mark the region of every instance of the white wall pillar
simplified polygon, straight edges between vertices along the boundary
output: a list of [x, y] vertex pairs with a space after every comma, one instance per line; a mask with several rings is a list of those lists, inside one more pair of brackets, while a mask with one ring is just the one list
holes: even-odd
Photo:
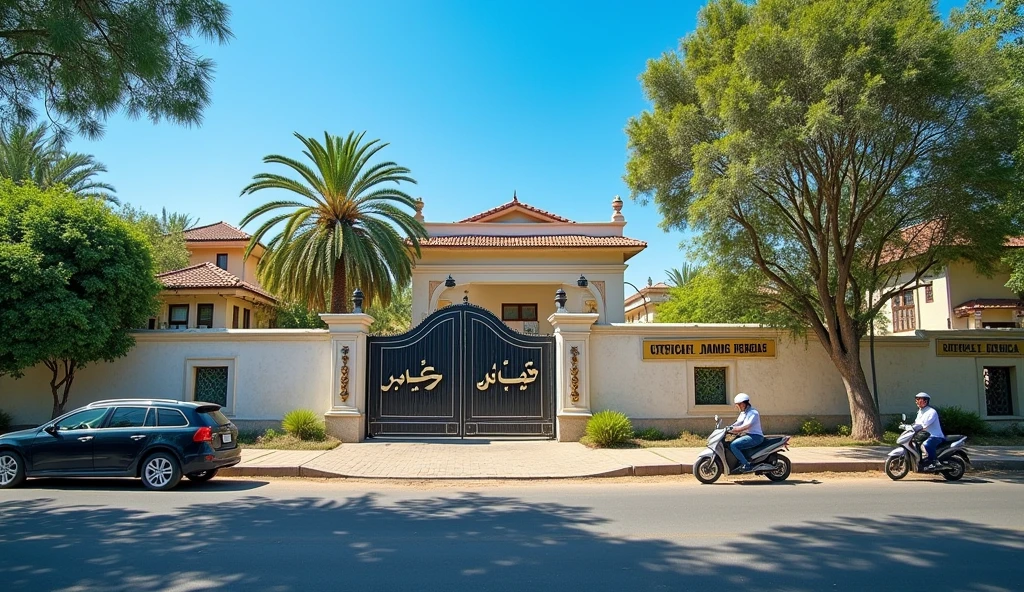
[[590, 335], [592, 326], [599, 318], [599, 314], [555, 313], [547, 318], [554, 330], [556, 342], [556, 364], [557, 368], [556, 387], [556, 436], [559, 441], [577, 441], [583, 436], [586, 424], [592, 414], [590, 407], [590, 383], [589, 379]]
[[328, 409], [324, 414], [328, 433], [345, 442], [359, 442], [365, 438], [366, 426], [367, 335], [374, 318], [365, 314], [319, 314], [329, 328], [332, 356], [332, 378]]

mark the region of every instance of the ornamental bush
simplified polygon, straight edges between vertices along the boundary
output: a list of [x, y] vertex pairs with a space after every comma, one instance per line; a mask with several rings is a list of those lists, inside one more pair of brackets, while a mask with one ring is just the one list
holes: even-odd
[[826, 432], [824, 425], [814, 417], [811, 417], [802, 422], [800, 429], [800, 434], [806, 436], [813, 436], [824, 435]]
[[604, 410], [594, 414], [586, 425], [586, 435], [596, 446], [607, 446], [624, 442], [632, 438], [634, 433], [632, 425], [628, 417], [619, 411]]
[[286, 433], [302, 440], [322, 441], [326, 439], [326, 428], [322, 418], [316, 412], [306, 409], [299, 409], [290, 412], [283, 417], [282, 426]]
[[979, 436], [991, 433], [991, 428], [977, 413], [965, 410], [957, 406], [936, 407], [939, 417], [940, 425], [944, 434], [956, 434], [968, 436]]
[[665, 440], [669, 437], [657, 428], [649, 427], [640, 430], [636, 432], [634, 437], [641, 440], [652, 441], [658, 441]]

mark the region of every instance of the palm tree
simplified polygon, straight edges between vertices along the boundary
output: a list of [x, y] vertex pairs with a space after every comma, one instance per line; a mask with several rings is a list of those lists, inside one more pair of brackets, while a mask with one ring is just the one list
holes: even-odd
[[703, 268], [698, 265], [692, 265], [688, 263], [684, 263], [679, 269], [674, 268], [664, 271], [668, 276], [668, 284], [674, 287], [680, 287], [690, 282]]
[[414, 208], [415, 202], [408, 194], [383, 184], [415, 183], [408, 169], [390, 161], [369, 164], [370, 159], [388, 144], [375, 140], [363, 144], [365, 132], [357, 135], [353, 132], [343, 139], [324, 132], [325, 143], [294, 133], [306, 149], [302, 152], [314, 166], [281, 155], [267, 155], [263, 163], [285, 165], [298, 174], [301, 180], [270, 173], [258, 173], [240, 194], [251, 194], [264, 189], [283, 189], [299, 196], [304, 200], [278, 200], [263, 204], [246, 215], [241, 223], [243, 227], [262, 215], [280, 209], [291, 210], [286, 213], [275, 213], [254, 232], [245, 255], [273, 228], [283, 222], [284, 228], [270, 240], [256, 271], [264, 287], [287, 301], [303, 302], [313, 310], [323, 310], [330, 293], [330, 313], [346, 312], [350, 286], [363, 289], [367, 306], [387, 306], [395, 295], [396, 287], [410, 282], [414, 260], [420, 253], [420, 240], [428, 235], [421, 223], [399, 206]]
[[0, 176], [7, 177], [18, 183], [29, 181], [44, 189], [57, 185], [64, 185], [73, 193], [81, 197], [96, 198], [119, 204], [113, 194], [115, 190], [111, 185], [96, 180], [95, 176], [108, 170], [91, 155], [67, 152], [59, 136], [47, 136], [47, 127], [42, 124], [31, 130], [26, 126], [18, 124], [0, 136]]

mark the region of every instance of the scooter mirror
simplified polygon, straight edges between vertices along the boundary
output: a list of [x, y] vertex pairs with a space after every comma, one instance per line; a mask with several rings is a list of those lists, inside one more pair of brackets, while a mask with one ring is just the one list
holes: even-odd
[[902, 420], [905, 422], [907, 418], [906, 414], [904, 414], [906, 413], [902, 414]]
[[714, 418], [716, 422], [720, 419], [718, 415], [716, 414], [714, 417]]

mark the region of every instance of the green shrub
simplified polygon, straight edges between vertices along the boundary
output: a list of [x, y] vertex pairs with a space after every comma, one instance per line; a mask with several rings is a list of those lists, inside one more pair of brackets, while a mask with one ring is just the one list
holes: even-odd
[[[892, 416], [888, 421], [883, 428], [883, 432], [894, 432], [898, 434], [903, 432], [902, 431], [899, 426], [903, 421], [901, 416]], [[911, 421], [909, 417], [907, 421]]]
[[273, 428], [268, 428], [261, 437], [266, 440], [271, 440], [280, 437], [282, 433]]
[[651, 427], [642, 429], [636, 432], [634, 437], [638, 439], [649, 441], [658, 441], [665, 440], [668, 438], [666, 434], [656, 428]]
[[889, 445], [895, 445], [897, 440], [902, 432], [900, 431], [892, 431], [886, 430], [883, 434], [882, 438], [882, 442]]
[[825, 434], [826, 430], [823, 424], [815, 418], [811, 417], [806, 419], [801, 425], [800, 430], [800, 434], [806, 436], [816, 436]]
[[0, 435], [6, 432], [9, 430], [12, 423], [12, 417], [7, 413], [1, 410], [0, 411]]
[[956, 434], [968, 436], [979, 436], [991, 433], [991, 428], [977, 413], [964, 410], [957, 406], [937, 407], [941, 428], [945, 434]]
[[839, 425], [836, 429], [837, 435], [844, 437], [849, 437], [851, 434], [851, 427], [846, 425]]
[[283, 417], [282, 426], [285, 432], [302, 440], [306, 440], [323, 441], [326, 437], [326, 428], [322, 419], [316, 412], [306, 409], [299, 409], [290, 412]]
[[1013, 437], [1024, 437], [1024, 426], [1016, 422], [1014, 422], [1007, 427], [1002, 431], [1002, 435]]
[[591, 417], [586, 426], [586, 435], [596, 446], [607, 446], [624, 442], [633, 437], [633, 429], [629, 418], [623, 413], [610, 410], [604, 410], [596, 413]]

